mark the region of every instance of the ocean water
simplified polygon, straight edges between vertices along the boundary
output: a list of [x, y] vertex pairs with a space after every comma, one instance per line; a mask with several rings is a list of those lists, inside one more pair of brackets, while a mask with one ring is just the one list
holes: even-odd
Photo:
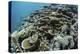
[[46, 3], [40, 3], [28, 2], [24, 2], [16, 1], [12, 1], [11, 5], [12, 3], [11, 8], [11, 32], [13, 32], [19, 28], [20, 27], [19, 24], [21, 24], [21, 23], [24, 18], [24, 17], [29, 15], [36, 10], [41, 9], [39, 8], [44, 8], [42, 7], [50, 4]]

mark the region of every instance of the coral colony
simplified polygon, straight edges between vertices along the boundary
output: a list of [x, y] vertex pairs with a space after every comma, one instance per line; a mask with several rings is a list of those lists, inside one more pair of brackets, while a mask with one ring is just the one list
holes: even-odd
[[73, 5], [61, 4], [50, 4], [46, 6], [43, 6], [41, 9], [33, 11], [30, 15], [24, 18], [23, 22], [25, 22], [21, 25], [20, 29], [15, 30], [10, 36], [11, 36], [11, 49], [10, 47], [11, 52], [27, 52], [42, 51], [50, 51], [61, 50], [76, 49], [78, 48], [78, 12], [77, 8], [78, 9], [77, 5]]

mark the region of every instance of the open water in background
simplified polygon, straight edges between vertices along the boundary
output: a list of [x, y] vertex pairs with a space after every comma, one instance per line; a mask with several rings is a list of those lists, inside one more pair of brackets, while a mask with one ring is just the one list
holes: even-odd
[[40, 3], [28, 2], [24, 2], [16, 1], [12, 1], [11, 6], [11, 32], [13, 32], [19, 28], [20, 27], [19, 24], [21, 24], [21, 23], [24, 18], [24, 17], [29, 15], [36, 10], [41, 9], [39, 8], [44, 8], [42, 7], [50, 4], [46, 3]]

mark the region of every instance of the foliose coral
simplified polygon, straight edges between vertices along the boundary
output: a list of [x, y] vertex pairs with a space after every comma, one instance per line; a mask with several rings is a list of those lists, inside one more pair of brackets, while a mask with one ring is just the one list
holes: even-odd
[[12, 33], [11, 36], [12, 40], [11, 38], [13, 44], [15, 47], [15, 52], [22, 52], [37, 51], [49, 51], [58, 50], [73, 49], [77, 49], [78, 47], [78, 15], [77, 6], [75, 5], [71, 5], [61, 4], [63, 5], [57, 4], [51, 4], [48, 6], [44, 6], [42, 9], [34, 11], [35, 12], [31, 13], [32, 14], [24, 18], [23, 22], [24, 22], [22, 26], [21, 28], [20, 26], [20, 29]]

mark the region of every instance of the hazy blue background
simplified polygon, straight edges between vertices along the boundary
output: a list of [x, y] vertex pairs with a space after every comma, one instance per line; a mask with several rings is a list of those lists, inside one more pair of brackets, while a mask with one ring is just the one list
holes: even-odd
[[43, 8], [41, 7], [49, 4], [45, 3], [39, 3], [27, 2], [14, 1], [13, 0], [11, 7], [12, 5], [11, 12], [11, 32], [16, 31], [14, 30], [18, 29], [19, 26], [16, 26], [22, 22], [23, 17], [27, 16], [32, 12], [38, 9]]

